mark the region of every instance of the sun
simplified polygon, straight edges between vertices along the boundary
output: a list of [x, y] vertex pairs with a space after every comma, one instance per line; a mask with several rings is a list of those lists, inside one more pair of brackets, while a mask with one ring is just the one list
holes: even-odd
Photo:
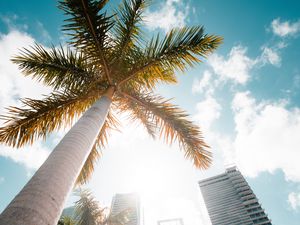
[[[196, 200], [191, 190], [198, 191], [197, 182], [194, 176], [194, 168], [189, 161], [186, 160], [181, 152], [176, 145], [169, 146], [159, 140], [152, 140], [146, 135], [142, 129], [137, 128], [130, 124], [123, 133], [114, 136], [114, 144], [108, 158], [114, 160], [113, 167], [111, 161], [109, 162], [110, 170], [102, 171], [105, 175], [109, 174], [109, 184], [117, 184], [117, 187], [110, 191], [117, 193], [130, 193], [134, 192], [139, 194], [141, 201], [142, 215], [144, 218], [144, 224], [147, 225], [157, 224], [157, 221], [178, 218], [183, 218], [185, 225], [201, 224], [202, 222], [188, 223], [189, 220], [197, 221], [199, 211], [195, 205]], [[118, 179], [111, 179], [118, 175]]]
[[131, 174], [130, 179], [127, 180], [131, 190], [139, 194], [141, 200], [142, 210], [142, 215], [144, 218], [145, 225], [156, 224], [158, 220], [177, 218], [191, 218], [196, 216], [190, 214], [196, 211], [195, 210], [191, 202], [181, 197], [182, 189], [184, 188], [185, 184], [181, 182], [183, 174], [176, 170], [176, 165], [172, 164], [172, 160], [166, 161], [164, 157], [156, 158], [155, 155], [150, 154], [144, 155], [144, 159], [140, 155], [138, 162], [135, 162], [134, 170]]

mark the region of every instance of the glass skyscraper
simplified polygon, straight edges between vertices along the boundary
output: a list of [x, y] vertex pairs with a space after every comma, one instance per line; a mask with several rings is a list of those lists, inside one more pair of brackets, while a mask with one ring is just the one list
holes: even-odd
[[272, 225], [271, 220], [270, 220], [253, 192], [247, 182], [239, 171], [234, 167], [232, 167], [227, 169], [225, 173], [206, 179], [200, 181], [199, 184], [201, 191], [212, 225]]

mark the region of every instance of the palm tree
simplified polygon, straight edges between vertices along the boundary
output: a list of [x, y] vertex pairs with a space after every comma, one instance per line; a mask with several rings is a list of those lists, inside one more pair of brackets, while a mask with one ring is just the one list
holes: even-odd
[[80, 199], [76, 202], [75, 213], [75, 217], [77, 221], [77, 225], [98, 225], [104, 221], [105, 219], [105, 208], [100, 208], [98, 203], [93, 197], [89, 191], [85, 190], [79, 193]]
[[64, 216], [59, 220], [57, 225], [75, 225], [75, 219], [74, 221], [71, 217], [67, 216]]
[[123, 225], [129, 221], [128, 217], [130, 212], [130, 210], [125, 210], [115, 215], [110, 214], [112, 213], [107, 214], [107, 208], [102, 208], [100, 207], [98, 202], [95, 200], [90, 191], [86, 190], [80, 190], [79, 193], [80, 199], [76, 202], [75, 211], [76, 225]]
[[37, 138], [46, 138], [48, 134], [70, 124], [81, 115], [82, 116], [56, 147], [45, 162], [0, 216], [0, 224], [21, 225], [56, 225], [65, 200], [75, 183], [80, 184], [86, 183], [94, 168], [94, 164], [101, 154], [100, 150], [106, 143], [111, 129], [118, 129], [119, 123], [114, 114], [128, 112], [132, 119], [141, 122], [152, 138], [158, 134], [171, 144], [177, 140], [187, 159], [191, 159], [197, 168], [207, 168], [211, 161], [211, 155], [198, 127], [189, 121], [185, 112], [153, 91], [157, 83], [172, 84], [177, 82], [175, 71], [182, 71], [202, 61], [199, 57], [205, 57], [219, 46], [223, 39], [218, 36], [205, 34], [202, 26], [175, 28], [162, 37], [158, 34], [147, 41], [141, 27], [143, 13], [148, 4], [148, 0], [123, 0], [119, 8], [110, 15], [104, 10], [107, 0], [67, 0], [59, 2], [59, 8], [63, 10], [67, 17], [63, 30], [70, 37], [69, 48], [64, 47], [47, 49], [38, 44], [28, 49], [23, 49], [20, 55], [13, 58], [13, 62], [17, 64], [26, 76], [30, 76], [48, 86], [53, 87], [53, 93], [41, 100], [23, 99], [24, 108], [10, 107], [7, 115], [2, 117], [6, 120], [5, 126], [0, 128], [0, 142], [15, 147], [21, 147], [27, 144], [32, 144]]
[[127, 209], [119, 213], [113, 215], [109, 212], [108, 214], [108, 208], [101, 208], [99, 204], [95, 199], [92, 194], [89, 190], [81, 190], [80, 188], [77, 194], [80, 198], [75, 204], [75, 211], [74, 216], [70, 217], [71, 216], [62, 216], [57, 225], [124, 225], [129, 221], [129, 217], [131, 210]]

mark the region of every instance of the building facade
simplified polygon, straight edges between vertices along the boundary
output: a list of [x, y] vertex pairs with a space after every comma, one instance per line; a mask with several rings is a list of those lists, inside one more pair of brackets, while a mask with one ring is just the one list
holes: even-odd
[[124, 225], [143, 225], [142, 221], [142, 217], [140, 199], [137, 193], [130, 193], [128, 194], [117, 194], [113, 197], [111, 207], [111, 213], [113, 216], [126, 211], [127, 216], [128, 218], [128, 222]]
[[225, 173], [200, 181], [199, 184], [200, 188], [212, 225], [272, 225], [271, 221], [268, 217], [249, 185], [240, 172], [234, 167], [232, 167], [227, 169]]

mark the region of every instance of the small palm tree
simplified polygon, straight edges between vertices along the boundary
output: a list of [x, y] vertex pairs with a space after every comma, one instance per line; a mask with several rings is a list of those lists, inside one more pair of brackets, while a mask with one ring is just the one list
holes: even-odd
[[20, 55], [13, 58], [13, 62], [17, 64], [26, 76], [30, 76], [48, 86], [53, 87], [53, 92], [43, 100], [23, 99], [24, 108], [12, 107], [4, 118], [6, 122], [5, 126], [0, 128], [0, 142], [17, 148], [32, 143], [38, 138], [46, 138], [48, 134], [70, 124], [81, 115], [82, 116], [56, 147], [46, 161], [0, 216], [0, 224], [20, 225], [56, 224], [63, 208], [64, 202], [75, 183], [80, 184], [85, 183], [91, 175], [96, 160], [101, 155], [100, 150], [106, 143], [111, 129], [117, 129], [119, 124], [115, 113], [127, 112], [133, 120], [141, 122], [152, 138], [158, 134], [170, 143], [177, 140], [187, 159], [191, 159], [197, 168], [207, 168], [211, 161], [211, 155], [198, 127], [189, 121], [185, 112], [153, 91], [158, 83], [173, 84], [177, 82], [175, 70], [183, 71], [201, 61], [198, 57], [205, 57], [219, 46], [222, 40], [219, 36], [205, 34], [203, 27], [199, 26], [172, 29], [169, 33], [162, 37], [158, 35], [148, 41], [141, 30], [142, 14], [149, 2], [145, 0], [123, 0], [119, 8], [110, 15], [104, 10], [107, 0], [66, 0], [59, 2], [59, 8], [63, 10], [67, 16], [63, 30], [70, 36], [69, 49], [64, 47], [47, 49], [37, 44], [29, 49], [24, 49]]
[[67, 216], [64, 216], [59, 220], [57, 225], [76, 225], [75, 220], [74, 221], [71, 217]]
[[99, 225], [104, 222], [106, 218], [105, 213], [106, 208], [100, 208], [98, 203], [94, 198], [90, 192], [86, 190], [79, 192], [80, 199], [76, 202], [75, 211], [75, 217], [77, 222], [76, 225]]
[[79, 190], [78, 194], [80, 198], [75, 204], [75, 211], [74, 218], [68, 217], [69, 216], [64, 216], [59, 220], [58, 225], [125, 225], [129, 221], [128, 216], [129, 210], [125, 210], [115, 215], [107, 214], [107, 208], [101, 208], [98, 203], [92, 195], [90, 191], [86, 190]]

